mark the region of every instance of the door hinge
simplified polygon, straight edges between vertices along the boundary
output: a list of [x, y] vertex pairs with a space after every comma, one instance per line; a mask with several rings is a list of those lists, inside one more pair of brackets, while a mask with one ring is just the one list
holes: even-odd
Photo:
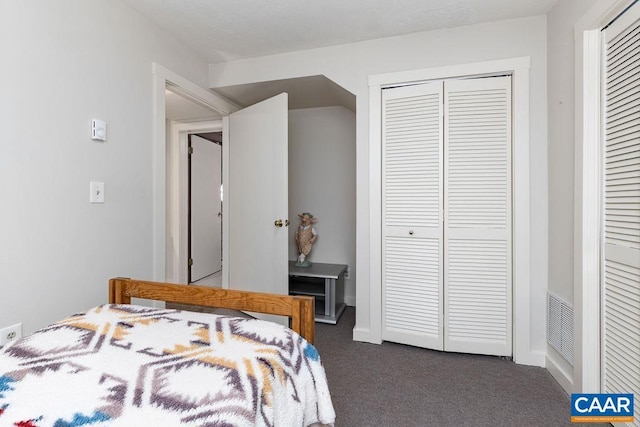
[[191, 266], [192, 266], [194, 262], [192, 261], [194, 260], [190, 258], [188, 261], [188, 265]]
[[188, 147], [188, 153], [189, 155], [193, 154], [194, 150], [193, 151], [193, 147]]

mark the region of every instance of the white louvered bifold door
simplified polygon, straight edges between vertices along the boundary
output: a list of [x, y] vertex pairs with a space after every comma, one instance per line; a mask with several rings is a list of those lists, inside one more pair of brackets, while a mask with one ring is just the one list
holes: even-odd
[[382, 174], [383, 178], [382, 279], [383, 339], [406, 344], [442, 350], [442, 216], [442, 82], [382, 90], [382, 133], [383, 149]]
[[512, 301], [511, 218], [511, 78], [507, 76], [477, 79], [445, 81], [445, 168], [444, 283], [444, 348], [448, 351], [508, 356], [512, 354], [512, 326], [511, 305]]
[[603, 180], [604, 192], [604, 223], [602, 331], [602, 391], [608, 393], [635, 393], [635, 425], [640, 425], [639, 407], [640, 395], [640, 19], [640, 6], [636, 5], [624, 14], [606, 30], [604, 90], [605, 115], [604, 168]]

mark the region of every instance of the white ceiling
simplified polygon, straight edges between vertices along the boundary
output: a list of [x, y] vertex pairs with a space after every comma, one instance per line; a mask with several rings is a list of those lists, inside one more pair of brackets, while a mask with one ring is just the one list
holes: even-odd
[[[215, 63], [304, 49], [308, 49], [429, 30], [536, 15], [546, 14], [557, 0], [309, 0], [123, 0], [161, 28], [197, 52], [209, 63]], [[290, 109], [341, 105], [355, 112], [355, 96], [322, 75], [218, 88], [214, 90], [242, 107], [247, 106], [282, 92], [288, 92]], [[170, 93], [167, 97], [167, 118], [179, 121], [190, 121], [211, 118], [211, 112], [176, 95]]]
[[279, 53], [334, 45], [423, 31], [536, 15], [546, 14], [557, 0], [275, 0], [123, 0], [160, 27], [199, 53], [208, 63], [215, 63]]

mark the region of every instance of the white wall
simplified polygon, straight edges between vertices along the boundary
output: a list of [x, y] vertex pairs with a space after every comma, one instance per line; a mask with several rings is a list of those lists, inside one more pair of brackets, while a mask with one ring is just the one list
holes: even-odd
[[377, 244], [369, 240], [369, 164], [368, 129], [369, 105], [367, 81], [369, 75], [392, 72], [527, 56], [531, 58], [530, 91], [530, 105], [531, 237], [531, 349], [543, 355], [546, 350], [545, 316], [547, 280], [547, 218], [548, 208], [547, 165], [546, 16], [536, 16], [527, 18], [418, 33], [395, 37], [210, 65], [209, 82], [211, 87], [216, 87], [323, 74], [357, 96], [356, 138], [357, 198], [357, 240], [356, 327], [360, 337], [366, 337], [375, 322], [381, 321], [370, 316], [369, 244]]
[[[184, 46], [155, 28], [151, 23], [118, 0], [57, 0], [53, 3], [34, 0], [0, 0], [0, 80], [3, 85], [0, 100], [0, 284], [0, 327], [23, 321], [25, 334], [79, 310], [107, 302], [107, 279], [116, 276], [152, 278], [152, 61], [157, 62], [205, 87], [207, 79], [207, 65]], [[92, 117], [107, 121], [107, 143], [95, 143], [90, 140], [90, 124]], [[105, 181], [106, 204], [90, 205], [88, 201], [90, 180]]]
[[595, 0], [567, 0], [556, 3], [548, 15], [548, 91], [549, 151], [548, 156], [549, 168], [549, 290], [568, 301], [573, 301], [573, 260], [574, 170], [574, 116], [575, 112], [574, 97], [574, 25], [595, 2]]
[[355, 276], [354, 269], [356, 253], [355, 247], [356, 207], [356, 186], [355, 113], [343, 107], [325, 107], [294, 110], [289, 111], [289, 217], [291, 224], [289, 231], [289, 260], [295, 260], [298, 254], [294, 239], [295, 232], [299, 224], [298, 215], [304, 212], [311, 212], [317, 219], [316, 227], [318, 238], [308, 259], [313, 262], [348, 264], [351, 268], [350, 279], [345, 280], [345, 301], [350, 305], [355, 305]]
[[[547, 39], [548, 61], [548, 116], [549, 208], [549, 273], [548, 286], [549, 290], [572, 304], [574, 300], [574, 263], [574, 150], [575, 144], [574, 127], [575, 121], [574, 82], [574, 25], [597, 0], [563, 0], [556, 3], [548, 15], [548, 32]], [[547, 349], [548, 368], [565, 387], [572, 382], [573, 367], [549, 345]]]

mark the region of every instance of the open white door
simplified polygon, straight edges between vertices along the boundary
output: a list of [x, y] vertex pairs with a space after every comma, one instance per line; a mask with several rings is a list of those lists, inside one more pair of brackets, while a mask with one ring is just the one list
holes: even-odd
[[288, 211], [288, 95], [284, 93], [229, 115], [228, 128], [224, 130], [228, 155], [224, 187], [225, 220], [228, 232], [228, 245], [224, 257], [228, 273], [225, 285], [232, 289], [236, 289], [283, 294], [288, 294], [288, 231], [286, 226]]

